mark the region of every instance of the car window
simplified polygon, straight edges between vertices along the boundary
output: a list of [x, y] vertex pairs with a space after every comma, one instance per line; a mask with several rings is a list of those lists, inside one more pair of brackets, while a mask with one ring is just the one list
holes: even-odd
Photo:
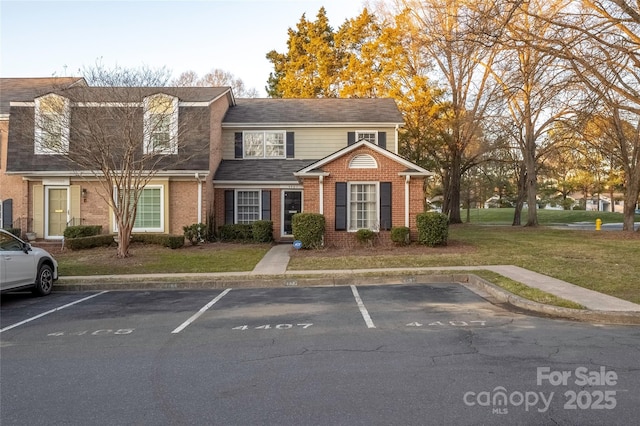
[[18, 240], [9, 235], [0, 232], [0, 251], [22, 251], [23, 247], [22, 243]]

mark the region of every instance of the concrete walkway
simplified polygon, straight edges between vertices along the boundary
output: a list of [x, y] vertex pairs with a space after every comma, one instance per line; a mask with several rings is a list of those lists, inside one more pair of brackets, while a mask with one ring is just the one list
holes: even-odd
[[251, 275], [280, 275], [285, 274], [290, 259], [289, 252], [292, 247], [290, 244], [279, 244], [274, 246], [273, 246], [255, 267], [251, 273]]

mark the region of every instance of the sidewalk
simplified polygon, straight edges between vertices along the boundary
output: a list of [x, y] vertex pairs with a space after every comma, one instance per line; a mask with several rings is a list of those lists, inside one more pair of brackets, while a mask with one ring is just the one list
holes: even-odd
[[[147, 288], [216, 288], [236, 286], [282, 286], [323, 285], [388, 284], [443, 281], [459, 282], [484, 297], [511, 304], [527, 310], [573, 319], [609, 321], [615, 323], [640, 324], [640, 305], [591, 290], [512, 265], [466, 266], [417, 268], [378, 268], [346, 270], [325, 270], [287, 271], [292, 246], [288, 244], [279, 244], [272, 247], [251, 272], [166, 274], [125, 275], [115, 276], [111, 275], [84, 277], [62, 277], [57, 285], [58, 289], [64, 288], [76, 290], [83, 289], [131, 288], [132, 281]], [[526, 285], [585, 306], [587, 310], [577, 310], [546, 305], [520, 298], [465, 271], [475, 271], [485, 269], [494, 272]], [[450, 275], [433, 275], [433, 273], [451, 271]]]

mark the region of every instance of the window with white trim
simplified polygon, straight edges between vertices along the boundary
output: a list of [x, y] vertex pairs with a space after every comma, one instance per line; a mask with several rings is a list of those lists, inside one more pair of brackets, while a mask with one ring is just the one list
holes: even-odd
[[261, 192], [258, 190], [237, 190], [235, 199], [236, 201], [236, 218], [235, 223], [240, 224], [250, 224], [260, 219], [261, 211]]
[[359, 229], [366, 229], [377, 230], [379, 211], [378, 183], [374, 182], [360, 182], [356, 183], [349, 183], [348, 198], [348, 217], [349, 231], [356, 231]]
[[243, 134], [243, 142], [244, 158], [285, 158], [286, 154], [286, 131], [245, 131]]
[[[160, 185], [148, 185], [141, 190], [140, 197], [137, 206], [136, 215], [132, 232], [164, 232], [164, 186]], [[118, 232], [117, 223], [114, 216], [114, 231]]]
[[377, 144], [377, 132], [375, 131], [356, 131], [355, 140], [358, 141], [365, 140], [373, 144]]
[[68, 153], [69, 146], [70, 120], [70, 100], [56, 94], [51, 94], [35, 99], [35, 136], [34, 153], [47, 155], [56, 154], [64, 154]]
[[144, 109], [144, 153], [173, 154], [178, 154], [177, 134], [178, 132], [178, 98], [162, 94], [157, 94], [144, 99], [143, 105]]

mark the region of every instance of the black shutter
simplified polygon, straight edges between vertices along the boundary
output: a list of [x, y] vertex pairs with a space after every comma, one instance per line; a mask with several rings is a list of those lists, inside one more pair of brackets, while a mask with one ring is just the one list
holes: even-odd
[[348, 145], [352, 145], [356, 142], [355, 138], [356, 134], [355, 132], [348, 132]]
[[262, 215], [261, 219], [264, 220], [271, 220], [271, 191], [263, 190], [261, 194], [262, 200]]
[[235, 158], [243, 158], [243, 133], [241, 132], [236, 132], [235, 135]]
[[234, 190], [224, 190], [225, 204], [225, 224], [233, 224], [235, 219], [234, 204]]
[[378, 137], [378, 146], [382, 148], [386, 149], [386, 132], [378, 132], [377, 139]]
[[[2, 223], [0, 223], [1, 227], [6, 229], [9, 228], [13, 228], [12, 207], [12, 199], [7, 199], [2, 202]], [[23, 229], [23, 231], [27, 232], [27, 229]]]
[[335, 187], [335, 230], [341, 231], [342, 230], [347, 230], [347, 182], [336, 182]]
[[295, 154], [294, 153], [294, 132], [286, 132], [286, 158], [294, 158]]
[[380, 182], [380, 230], [390, 230], [392, 226], [392, 186], [391, 182]]

